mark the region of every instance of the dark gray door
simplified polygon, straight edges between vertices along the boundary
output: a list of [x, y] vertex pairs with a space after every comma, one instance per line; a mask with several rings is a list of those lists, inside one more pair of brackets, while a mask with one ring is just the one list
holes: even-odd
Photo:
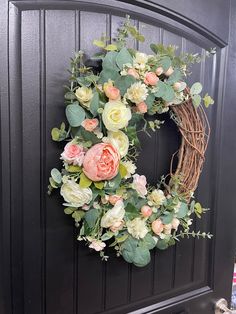
[[[1, 174], [0, 255], [0, 314], [63, 314], [128, 313], [134, 311], [138, 313], [187, 314], [213, 314], [214, 301], [222, 297], [230, 299], [235, 239], [235, 168], [236, 150], [235, 131], [236, 111], [235, 107], [236, 91], [236, 43], [234, 33], [236, 26], [236, 1], [225, 0], [135, 1], [96, 0], [78, 1], [40, 0], [14, 1], [0, 0], [0, 43], [1, 121]], [[194, 222], [194, 228], [213, 232], [214, 238], [210, 241], [189, 239], [163, 252], [154, 251], [151, 264], [143, 268], [132, 267], [120, 259], [112, 258], [106, 263], [100, 261], [99, 257], [77, 242], [73, 223], [63, 212], [60, 199], [56, 193], [50, 199], [46, 194], [49, 171], [57, 163], [61, 148], [50, 140], [50, 129], [64, 120], [63, 87], [68, 77], [66, 70], [69, 59], [75, 50], [82, 49], [90, 56], [97, 50], [92, 45], [93, 39], [99, 37], [102, 32], [111, 37], [126, 13], [130, 14], [135, 23], [147, 38], [147, 42], [138, 48], [148, 51], [150, 42], [178, 45], [181, 50], [204, 54], [209, 47], [217, 47], [217, 53], [213, 58], [193, 67], [192, 80], [200, 80], [217, 103], [208, 111], [212, 132], [205, 167], [201, 177], [197, 196], [203, 204], [212, 209], [201, 221]], [[177, 147], [179, 139], [174, 124], [169, 120], [162, 129], [151, 139], [142, 136], [143, 148], [139, 161], [140, 172], [147, 175], [149, 182], [154, 183], [161, 175], [168, 172], [170, 157]], [[155, 155], [150, 154], [151, 148], [155, 146]]]

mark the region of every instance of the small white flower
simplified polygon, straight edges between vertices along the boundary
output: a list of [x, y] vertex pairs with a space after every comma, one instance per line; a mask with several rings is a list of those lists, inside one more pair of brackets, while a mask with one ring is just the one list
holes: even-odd
[[148, 232], [148, 229], [146, 225], [145, 220], [142, 219], [138, 217], [130, 221], [127, 221], [126, 224], [128, 231], [134, 238], [141, 239], [145, 237]]
[[132, 176], [135, 172], [137, 168], [135, 164], [131, 161], [126, 161], [122, 162], [122, 165], [125, 166], [125, 167], [127, 171], [127, 175], [123, 178], [127, 179], [131, 177], [131, 174]]
[[125, 99], [129, 99], [132, 102], [136, 104], [138, 104], [146, 100], [146, 99], [148, 95], [148, 91], [147, 86], [140, 81], [133, 84], [128, 88], [126, 93], [124, 96]]
[[138, 52], [137, 52], [134, 58], [134, 67], [141, 70], [144, 70], [147, 62], [148, 62], [148, 55], [144, 53]]
[[96, 251], [102, 251], [106, 245], [105, 243], [100, 240], [93, 239], [90, 245], [89, 244], [89, 248], [91, 248], [95, 250]]
[[152, 205], [154, 205], [158, 207], [159, 207], [163, 204], [166, 199], [166, 198], [163, 191], [159, 189], [159, 190], [156, 189], [151, 192], [151, 193], [148, 197], [148, 198]]

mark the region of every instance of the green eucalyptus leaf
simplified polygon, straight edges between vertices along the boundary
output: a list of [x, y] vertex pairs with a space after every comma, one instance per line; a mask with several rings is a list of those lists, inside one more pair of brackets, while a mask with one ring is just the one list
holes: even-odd
[[202, 89], [202, 84], [199, 82], [197, 82], [193, 84], [190, 89], [190, 94], [192, 95], [196, 95], [201, 93]]
[[64, 96], [66, 100], [72, 100], [76, 99], [75, 93], [70, 91], [68, 92], [64, 95]]
[[84, 216], [85, 215], [84, 211], [80, 210], [75, 210], [72, 215], [72, 216], [75, 220], [76, 221], [78, 222], [81, 221], [81, 220]]
[[188, 211], [188, 207], [187, 203], [181, 202], [181, 204], [179, 208], [178, 207], [177, 218], [182, 218], [186, 216]]
[[67, 105], [66, 110], [66, 116], [69, 123], [72, 127], [76, 127], [80, 126], [82, 122], [85, 118], [85, 113], [84, 109], [80, 106], [76, 104], [70, 104], [72, 105]]
[[103, 69], [108, 70], [117, 71], [118, 73], [119, 69], [116, 63], [116, 60], [118, 53], [114, 51], [111, 51], [107, 53], [103, 60], [103, 61], [102, 65]]
[[93, 97], [90, 104], [90, 110], [93, 115], [93, 116], [97, 116], [98, 112], [97, 113], [99, 106], [99, 96], [98, 92], [94, 92]]
[[193, 103], [195, 107], [198, 107], [200, 105], [201, 101], [201, 96], [197, 94], [195, 95], [193, 95], [192, 98]]
[[164, 72], [168, 70], [170, 67], [172, 63], [170, 58], [167, 56], [163, 56], [165, 57], [162, 57], [159, 63], [160, 63], [160, 66], [162, 66], [164, 71]]
[[170, 85], [166, 84], [165, 85], [165, 92], [163, 96], [162, 97], [166, 102], [170, 102], [174, 100], [173, 99], [175, 98], [175, 93], [173, 89]]
[[54, 167], [51, 171], [51, 176], [56, 183], [59, 184], [61, 183], [62, 179], [62, 178], [61, 174], [59, 170], [55, 168]]
[[137, 247], [134, 253], [133, 258], [133, 264], [137, 266], [138, 267], [143, 267], [147, 265], [150, 262], [151, 258], [149, 250], [145, 248], [141, 247]]
[[93, 208], [91, 209], [90, 209], [85, 213], [84, 218], [86, 222], [87, 223], [89, 228], [91, 229], [95, 226], [96, 222], [99, 217], [100, 213], [98, 209]]
[[175, 69], [172, 75], [168, 78], [167, 83], [171, 85], [177, 82], [181, 79], [182, 75], [180, 71], [177, 69]]
[[160, 80], [159, 80], [156, 86], [155, 91], [156, 89], [155, 96], [159, 98], [163, 97], [164, 93], [165, 95], [166, 89], [166, 84]]
[[164, 250], [168, 248], [168, 241], [167, 241], [164, 239], [159, 239], [157, 242], [156, 247], [161, 250]]
[[160, 217], [163, 223], [163, 224], [167, 224], [171, 223], [174, 217], [174, 214], [171, 212], [166, 213], [168, 214], [163, 215]]
[[150, 236], [152, 235], [148, 233], [140, 242], [140, 246], [143, 246], [150, 250], [154, 248], [156, 246], [156, 242], [152, 236]]
[[149, 110], [151, 108], [153, 104], [155, 99], [155, 95], [153, 93], [149, 93], [149, 94], [146, 99], [145, 102]]
[[98, 82], [99, 84], [103, 84], [109, 80], [109, 79], [114, 81], [121, 75], [118, 72], [112, 69], [108, 68], [109, 69], [103, 69], [100, 74], [100, 77]]
[[127, 89], [136, 81], [134, 77], [130, 75], [126, 75], [128, 76], [119, 76], [114, 83], [114, 87], [115, 86], [119, 89], [122, 96], [126, 93]]
[[133, 63], [133, 59], [126, 47], [122, 48], [118, 53], [116, 58], [116, 62], [119, 68], [122, 69], [123, 69], [123, 65], [128, 63], [131, 64]]
[[207, 109], [210, 105], [214, 104], [214, 100], [207, 94], [203, 97], [204, 104]]
[[68, 215], [72, 214], [75, 210], [75, 208], [71, 207], [67, 207], [64, 209], [64, 213]]
[[88, 188], [92, 183], [92, 181], [82, 172], [80, 176], [80, 180], [79, 185], [81, 188]]
[[122, 256], [126, 262], [130, 263], [134, 262], [133, 261], [134, 252], [133, 251], [129, 251], [124, 249], [121, 253], [122, 255]]

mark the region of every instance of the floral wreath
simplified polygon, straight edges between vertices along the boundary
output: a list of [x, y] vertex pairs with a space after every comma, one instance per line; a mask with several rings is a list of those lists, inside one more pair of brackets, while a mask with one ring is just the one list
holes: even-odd
[[[174, 244], [182, 238], [191, 236], [195, 237], [212, 238], [210, 233], [190, 231], [192, 213], [199, 217], [207, 210], [194, 200], [193, 194], [196, 188], [204, 160], [204, 156], [209, 136], [209, 125], [200, 101], [207, 107], [215, 102], [208, 94], [201, 98], [202, 85], [197, 81], [189, 88], [184, 80], [188, 75], [191, 64], [202, 61], [198, 54], [176, 54], [177, 47], [152, 44], [150, 46], [154, 54], [150, 55], [126, 47], [126, 38], [130, 35], [141, 42], [145, 40], [127, 16], [126, 21], [119, 27], [117, 36], [110, 44], [105, 36], [93, 42], [104, 51], [95, 55], [93, 59], [102, 60], [101, 69], [96, 66], [90, 67], [84, 64], [82, 51], [78, 52], [71, 61], [70, 82], [65, 94], [65, 111], [68, 123], [68, 130], [63, 122], [59, 128], [53, 128], [51, 133], [53, 141], [67, 141], [61, 156], [63, 167], [60, 171], [54, 167], [51, 172], [49, 191], [59, 188], [64, 201], [64, 213], [72, 216], [78, 229], [78, 240], [86, 242], [91, 249], [97, 250], [104, 261], [108, 259], [106, 247], [114, 248], [117, 256], [121, 256], [128, 262], [140, 267], [147, 265], [150, 261], [150, 250], [156, 247], [162, 250]], [[146, 177], [136, 173], [136, 161], [140, 144], [137, 134], [141, 131], [148, 133], [157, 131], [164, 121], [152, 117], [167, 112], [177, 125], [182, 137], [180, 149], [172, 157], [170, 175], [162, 177], [156, 186], [147, 185]], [[178, 156], [177, 168], [173, 170], [172, 164], [174, 157]], [[216, 53], [214, 48], [205, 55]]]

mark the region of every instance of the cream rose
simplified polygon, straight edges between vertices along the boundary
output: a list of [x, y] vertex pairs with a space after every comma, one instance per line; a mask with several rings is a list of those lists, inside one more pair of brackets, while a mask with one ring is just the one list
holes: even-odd
[[148, 90], [146, 85], [141, 82], [137, 82], [133, 84], [127, 89], [127, 90], [126, 94], [124, 96], [125, 98], [130, 100], [132, 102], [136, 104], [138, 104], [146, 100], [146, 99], [148, 95]]
[[112, 145], [116, 147], [119, 152], [121, 157], [123, 157], [127, 154], [129, 146], [129, 140], [126, 134], [120, 130], [115, 132], [111, 131], [108, 132], [108, 140]]
[[150, 194], [148, 198], [151, 202], [154, 205], [158, 207], [159, 207], [163, 204], [166, 199], [166, 198], [163, 191], [159, 189], [160, 190], [154, 189], [156, 190], [153, 190], [151, 194]]
[[127, 221], [126, 224], [128, 231], [134, 238], [140, 239], [144, 238], [148, 232], [148, 229], [146, 225], [145, 220], [142, 219], [138, 217], [130, 221]]
[[91, 100], [93, 96], [93, 94], [92, 89], [85, 86], [83, 86], [78, 88], [77, 87], [75, 94], [80, 103], [86, 107], [89, 108]]
[[119, 101], [110, 101], [106, 103], [102, 114], [102, 118], [103, 122], [107, 129], [107, 130], [116, 132], [117, 131], [127, 126], [128, 122], [131, 118], [131, 113], [130, 109], [125, 106], [122, 102], [118, 100]]
[[106, 228], [111, 228], [116, 227], [121, 225], [125, 214], [124, 204], [122, 200], [118, 200], [112, 209], [109, 209], [104, 215], [101, 220], [101, 227]]
[[148, 60], [148, 55], [144, 53], [138, 52], [137, 51], [134, 59], [134, 64], [135, 68], [142, 70], [144, 70], [147, 62]]
[[92, 192], [90, 188], [82, 188], [73, 180], [67, 180], [61, 187], [60, 193], [66, 202], [70, 204], [70, 206], [75, 207], [81, 207], [86, 204], [90, 203], [92, 199]]

